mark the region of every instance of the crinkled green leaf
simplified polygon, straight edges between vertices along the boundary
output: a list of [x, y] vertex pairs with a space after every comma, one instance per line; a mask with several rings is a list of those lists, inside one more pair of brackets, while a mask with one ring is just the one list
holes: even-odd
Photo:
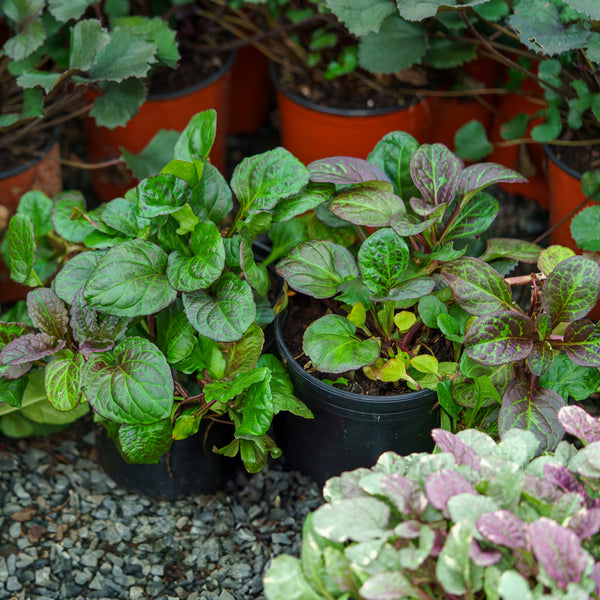
[[[111, 38], [108, 32], [103, 28], [98, 20], [94, 19], [85, 19], [74, 24], [71, 30], [71, 47], [69, 55], [69, 67], [75, 69], [82, 71], [86, 71], [92, 67], [96, 59], [96, 55], [101, 48], [110, 42]], [[84, 0], [86, 4], [92, 3]]]
[[118, 431], [118, 440], [121, 451], [126, 461], [135, 464], [153, 464], [158, 463], [161, 457], [169, 451], [173, 443], [171, 419], [162, 419], [150, 424], [122, 424]]
[[106, 127], [110, 129], [124, 125], [137, 113], [147, 96], [147, 89], [142, 81], [134, 77], [130, 77], [121, 82], [103, 81], [99, 86], [103, 93], [95, 100], [89, 115], [94, 118], [97, 125]]
[[83, 364], [83, 358], [81, 354], [74, 354], [71, 352], [65, 352], [62, 356], [58, 356], [48, 364], [45, 370], [45, 388], [48, 395], [48, 400], [57, 410], [68, 411], [76, 407], [83, 399], [80, 375]]
[[8, 258], [8, 263], [11, 277], [15, 282], [27, 285], [40, 285], [33, 271], [35, 260], [36, 244], [33, 224], [31, 220], [28, 216], [16, 213], [10, 220], [7, 235], [9, 251]]
[[61, 193], [54, 197], [54, 203], [51, 216], [52, 220], [52, 224], [57, 234], [68, 241], [75, 243], [82, 243], [86, 236], [96, 229], [83, 215], [85, 208], [85, 199], [80, 191], [68, 191]]

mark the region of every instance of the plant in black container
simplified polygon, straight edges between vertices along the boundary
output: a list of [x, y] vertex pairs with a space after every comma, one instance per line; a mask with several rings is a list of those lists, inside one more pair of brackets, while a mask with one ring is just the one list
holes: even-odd
[[[11, 220], [8, 232], [9, 262], [13, 279], [34, 287], [26, 299], [30, 323], [0, 323], [2, 334], [0, 390], [9, 403], [19, 406], [29, 373], [44, 370], [43, 383], [50, 404], [66, 412], [87, 401], [128, 462], [153, 463], [170, 450], [172, 442], [194, 436], [202, 425], [212, 420], [230, 422], [229, 440], [218, 447], [218, 452], [231, 457], [239, 454], [248, 472], [261, 470], [269, 456], [281, 454], [268, 433], [274, 414], [289, 410], [305, 418], [311, 414], [294, 396], [284, 367], [272, 354], [262, 354], [265, 327], [274, 317], [271, 279], [265, 266], [255, 260], [252, 241], [269, 229], [274, 209], [282, 199], [300, 190], [308, 181], [308, 170], [282, 147], [245, 159], [237, 166], [230, 185], [206, 159], [214, 140], [216, 121], [214, 110], [196, 115], [181, 135], [175, 149], [175, 158], [156, 175], [143, 179], [135, 189], [91, 211], [85, 211], [83, 196], [78, 191], [65, 192], [54, 200], [25, 204]], [[39, 280], [44, 257], [35, 253], [39, 236], [57, 236], [69, 243], [66, 259], [49, 283]]]

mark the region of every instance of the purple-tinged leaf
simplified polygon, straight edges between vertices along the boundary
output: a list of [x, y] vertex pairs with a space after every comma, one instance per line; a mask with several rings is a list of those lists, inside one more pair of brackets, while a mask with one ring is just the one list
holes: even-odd
[[548, 341], [544, 341], [540, 342], [534, 342], [532, 350], [527, 359], [527, 363], [530, 370], [534, 375], [539, 376], [541, 375], [549, 369], [553, 361], [554, 353], [552, 346]]
[[17, 380], [29, 371], [33, 367], [34, 363], [32, 362], [27, 363], [11, 365], [4, 365], [0, 364], [0, 377], [9, 380]]
[[386, 496], [391, 500], [400, 512], [404, 515], [413, 515], [417, 517], [421, 516], [427, 507], [428, 501], [421, 487], [415, 481], [394, 473], [384, 475], [381, 481], [381, 487]]
[[394, 534], [402, 538], [407, 539], [414, 539], [419, 538], [421, 530], [422, 524], [421, 522], [417, 520], [412, 519], [410, 520], [404, 521], [397, 525], [394, 530]]
[[451, 202], [454, 198], [458, 189], [459, 180], [462, 170], [462, 164], [459, 158], [450, 151], [445, 145], [439, 144], [422, 144], [411, 160], [411, 175], [414, 182], [424, 199], [436, 205]]
[[564, 334], [563, 343], [559, 346], [565, 349], [569, 357], [575, 364], [586, 367], [596, 368], [600, 367], [600, 327], [588, 319], [580, 319], [569, 324], [566, 329]]
[[435, 508], [444, 512], [446, 511], [448, 502], [453, 496], [464, 493], [478, 494], [468, 480], [457, 472], [450, 469], [442, 469], [429, 475], [425, 483], [425, 491], [430, 502]]
[[499, 312], [475, 319], [464, 340], [465, 352], [467, 356], [482, 364], [492, 366], [515, 362], [527, 358], [533, 349], [534, 322], [526, 315], [515, 312]]
[[512, 512], [508, 510], [498, 510], [481, 515], [478, 519], [476, 525], [478, 530], [486, 539], [495, 544], [513, 549], [529, 550], [530, 546], [529, 534], [527, 524]]
[[542, 289], [542, 308], [550, 315], [555, 326], [560, 323], [575, 321], [584, 317], [590, 312], [597, 302], [600, 291], [600, 265], [589, 259], [579, 256], [573, 256], [558, 263], [544, 282]]
[[26, 334], [17, 339], [10, 342], [4, 347], [0, 353], [0, 361], [5, 365], [13, 366], [26, 364], [52, 355], [66, 346], [66, 340], [60, 340], [45, 333], [34, 333], [32, 334]]
[[470, 557], [475, 565], [481, 567], [487, 567], [499, 562], [502, 557], [501, 551], [493, 549], [482, 549], [477, 541], [474, 538], [472, 541]]
[[549, 482], [557, 486], [567, 493], [584, 493], [584, 489], [582, 485], [571, 471], [565, 466], [552, 463], [547, 463], [544, 467], [544, 478]]
[[520, 183], [527, 182], [527, 179], [520, 174], [499, 164], [488, 162], [484, 162], [471, 165], [463, 170], [460, 175], [459, 188], [463, 195], [472, 194], [489, 186], [499, 183]]
[[345, 247], [326, 240], [313, 240], [299, 244], [288, 255], [278, 263], [276, 270], [294, 290], [318, 298], [332, 297], [337, 293], [338, 287], [344, 280], [358, 277], [358, 269], [354, 257]]
[[448, 431], [441, 429], [433, 429], [431, 434], [435, 443], [442, 452], [447, 452], [453, 455], [457, 464], [464, 464], [479, 472], [481, 461], [475, 450], [466, 444], [454, 434]]
[[541, 251], [541, 247], [534, 243], [516, 239], [508, 238], [492, 238], [487, 240], [486, 245], [486, 249], [483, 254], [478, 257], [487, 263], [493, 260], [507, 258], [533, 264], [537, 263], [538, 258]]
[[571, 516], [568, 520], [567, 523], [568, 528], [574, 531], [577, 536], [582, 540], [593, 536], [600, 532], [600, 509], [599, 507], [587, 509], [585, 508]]
[[390, 223], [391, 226], [398, 235], [403, 236], [410, 236], [417, 235], [425, 230], [436, 221], [432, 219], [426, 220], [421, 220], [418, 216], [409, 214], [397, 214], [392, 217]]
[[371, 181], [381, 181], [390, 182], [389, 178], [383, 170], [363, 159], [345, 156], [336, 156], [313, 161], [308, 166], [311, 182], [342, 184], [353, 184]]
[[487, 315], [492, 312], [509, 309], [512, 307], [512, 296], [510, 286], [493, 268], [479, 259], [468, 257], [464, 257], [443, 266], [441, 274], [451, 288], [454, 298], [461, 308], [472, 314], [479, 316]]
[[432, 292], [435, 286], [435, 280], [431, 277], [420, 277], [403, 281], [398, 285], [390, 290], [387, 296], [383, 297], [372, 296], [372, 299], [378, 301], [392, 300], [398, 302], [404, 302], [410, 300], [416, 301]]
[[559, 587], [565, 588], [570, 582], [579, 582], [587, 564], [586, 555], [577, 536], [574, 532], [550, 519], [542, 517], [529, 525], [533, 552], [538, 561], [547, 573], [556, 580]]
[[581, 407], [575, 405], [563, 406], [559, 411], [558, 416], [559, 421], [567, 432], [587, 444], [598, 441], [600, 441], [600, 419], [594, 417]]
[[436, 205], [432, 204], [421, 198], [411, 197], [409, 202], [412, 209], [418, 216], [424, 217], [428, 217], [437, 212], [436, 217], [443, 215], [446, 209], [447, 204], [440, 205]]
[[596, 596], [600, 596], [600, 562], [596, 562], [594, 565], [592, 572], [590, 576], [593, 580], [595, 583], [595, 588], [594, 592]]
[[474, 237], [488, 230], [498, 214], [499, 206], [499, 201], [494, 197], [489, 194], [478, 194], [457, 214], [455, 219], [450, 222], [442, 235], [443, 241], [448, 241], [460, 238], [470, 237]]
[[523, 476], [523, 494], [527, 497], [533, 499], [537, 502], [541, 502], [547, 505], [548, 508], [562, 496], [562, 493], [555, 484], [543, 478], [526, 473]]
[[330, 212], [342, 219], [353, 224], [371, 227], [389, 227], [395, 215], [406, 213], [406, 208], [401, 198], [390, 191], [383, 190], [379, 185], [364, 185], [342, 192], [335, 196], [329, 205]]
[[62, 338], [66, 336], [68, 328], [69, 316], [65, 305], [56, 295], [53, 290], [46, 288], [38, 288], [30, 291], [27, 295], [27, 307], [28, 313], [34, 325], [44, 333], [57, 338]]
[[531, 431], [540, 442], [538, 453], [554, 449], [563, 436], [564, 431], [558, 419], [558, 412], [565, 403], [561, 396], [554, 391], [543, 388], [537, 388], [532, 397], [528, 383], [524, 381], [517, 381], [509, 387], [503, 397], [502, 404], [498, 416], [498, 428], [501, 438], [509, 429], [517, 428]]
[[358, 253], [358, 265], [363, 282], [372, 293], [381, 296], [386, 296], [392, 289], [401, 285], [410, 257], [409, 248], [405, 241], [390, 228], [384, 228], [376, 231], [363, 242]]
[[536, 327], [537, 332], [540, 340], [548, 340], [552, 332], [552, 323], [551, 319], [549, 315], [545, 313], [540, 313], [535, 321]]

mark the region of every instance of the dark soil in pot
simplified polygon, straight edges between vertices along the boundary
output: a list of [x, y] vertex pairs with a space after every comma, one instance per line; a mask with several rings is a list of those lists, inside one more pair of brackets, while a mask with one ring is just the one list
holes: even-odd
[[549, 144], [550, 149], [560, 161], [578, 173], [583, 173], [590, 170], [600, 168], [600, 144], [586, 144], [586, 140], [596, 139], [600, 137], [600, 131], [597, 129], [587, 129], [589, 130], [573, 131], [567, 130], [561, 135], [561, 139], [568, 142], [580, 141], [582, 145], [573, 145]]
[[[381, 396], [395, 395], [412, 391], [404, 382], [395, 383], [370, 380], [361, 370], [340, 374], [327, 374], [308, 368], [309, 358], [303, 353], [302, 342], [304, 332], [309, 325], [317, 319], [328, 312], [337, 312], [335, 304], [328, 305], [325, 301], [321, 301], [302, 294], [295, 294], [290, 297], [287, 309], [288, 313], [285, 326], [282, 330], [283, 339], [288, 348], [299, 364], [315, 377], [321, 380], [336, 381], [339, 377], [349, 380], [348, 386], [341, 384], [336, 386], [355, 393]], [[438, 332], [432, 332], [431, 337], [426, 339], [422, 338], [416, 339], [415, 343], [424, 344], [441, 361], [453, 361], [452, 345]]]

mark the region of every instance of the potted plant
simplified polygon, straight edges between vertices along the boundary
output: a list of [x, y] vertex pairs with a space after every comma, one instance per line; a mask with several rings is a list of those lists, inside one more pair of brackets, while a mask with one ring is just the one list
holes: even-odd
[[[442, 407], [456, 415], [450, 389], [458, 367], [469, 316], [453, 299], [450, 287], [443, 285], [439, 271], [466, 254], [479, 256], [501, 270], [514, 267], [517, 261], [536, 262], [540, 247], [516, 240], [483, 239], [498, 212], [498, 201], [482, 190], [499, 181], [522, 181], [521, 175], [498, 165], [485, 163], [464, 167], [461, 161], [443, 144], [421, 145], [405, 132], [395, 132], [383, 137], [366, 160], [349, 157], [334, 157], [309, 164], [310, 182], [329, 190], [328, 212], [357, 227], [360, 240], [353, 252], [329, 240], [310, 240], [299, 243], [275, 268], [293, 291], [311, 298], [300, 312], [297, 297], [291, 295], [289, 324], [283, 325], [284, 314], [277, 317], [279, 351], [288, 363], [297, 392], [317, 417], [309, 425], [290, 418], [282, 427], [281, 438], [291, 464], [323, 481], [342, 464], [343, 469], [367, 463], [388, 448], [406, 453], [429, 446], [429, 431], [439, 422], [435, 407], [438, 396]], [[318, 463], [303, 450], [303, 446], [321, 449]], [[296, 338], [303, 343], [296, 349], [285, 348]], [[405, 396], [406, 384], [415, 391]], [[364, 385], [383, 386], [367, 390]], [[293, 359], [303, 355], [302, 364]]]
[[[272, 286], [266, 267], [255, 260], [251, 242], [269, 229], [274, 208], [286, 197], [299, 191], [308, 181], [308, 170], [283, 147], [242, 160], [228, 185], [222, 175], [206, 160], [214, 140], [216, 116], [213, 110], [197, 114], [182, 133], [175, 149], [175, 158], [156, 175], [145, 178], [124, 196], [86, 212], [82, 195], [75, 191], [52, 202], [25, 207], [11, 219], [8, 231], [9, 261], [12, 277], [35, 288], [28, 294], [27, 307], [32, 326], [21, 322], [1, 323], [2, 396], [14, 394], [13, 405], [20, 404], [24, 378], [42, 369], [41, 382], [51, 406], [67, 412], [86, 402], [129, 463], [154, 463], [167, 453], [172, 457], [180, 440], [195, 436], [200, 428], [214, 420], [229, 422], [228, 443], [219, 443], [218, 452], [227, 456], [240, 456], [248, 472], [260, 471], [268, 457], [281, 454], [268, 433], [273, 415], [288, 410], [308, 418], [311, 413], [294, 396], [284, 368], [273, 355], [263, 354], [264, 327], [275, 315], [268, 296]], [[36, 240], [45, 233], [62, 238], [69, 249], [67, 259], [49, 283], [42, 280]], [[192, 471], [203, 480], [195, 465]]]
[[325, 503], [307, 517], [303, 530], [301, 558], [283, 554], [274, 558], [263, 580], [267, 600], [289, 598], [379, 600], [386, 598], [447, 598], [505, 600], [528, 598], [600, 598], [600, 556], [598, 552], [600, 472], [597, 467], [600, 421], [573, 405], [560, 410], [560, 421], [568, 432], [581, 441], [582, 447], [562, 441], [555, 452], [536, 457], [537, 441], [530, 433], [518, 429], [499, 444], [480, 431], [468, 429], [455, 435], [439, 429], [431, 433], [437, 445], [436, 452], [402, 456], [385, 452], [373, 467], [358, 469], [330, 479], [324, 487]]
[[[175, 66], [169, 59], [177, 52], [176, 44], [166, 24], [145, 20], [130, 26], [107, 29], [100, 19], [85, 15], [86, 6], [82, 3], [68, 7], [53, 3], [32, 3], [21, 0], [4, 3], [0, 10], [0, 20], [2, 48], [0, 59], [0, 77], [2, 89], [0, 104], [0, 153], [7, 170], [0, 175], [2, 187], [2, 203], [8, 210], [8, 217], [14, 212], [20, 196], [32, 187], [52, 196], [62, 189], [57, 127], [88, 110], [101, 125], [119, 119], [123, 123], [133, 115], [145, 97], [143, 79], [157, 61]], [[106, 87], [106, 96], [88, 106], [81, 100], [85, 87], [96, 82]], [[24, 289], [18, 288], [2, 298], [4, 303], [23, 297]], [[2, 287], [10, 289], [8, 276], [5, 271]], [[114, 111], [115, 102], [121, 107], [120, 111]]]

